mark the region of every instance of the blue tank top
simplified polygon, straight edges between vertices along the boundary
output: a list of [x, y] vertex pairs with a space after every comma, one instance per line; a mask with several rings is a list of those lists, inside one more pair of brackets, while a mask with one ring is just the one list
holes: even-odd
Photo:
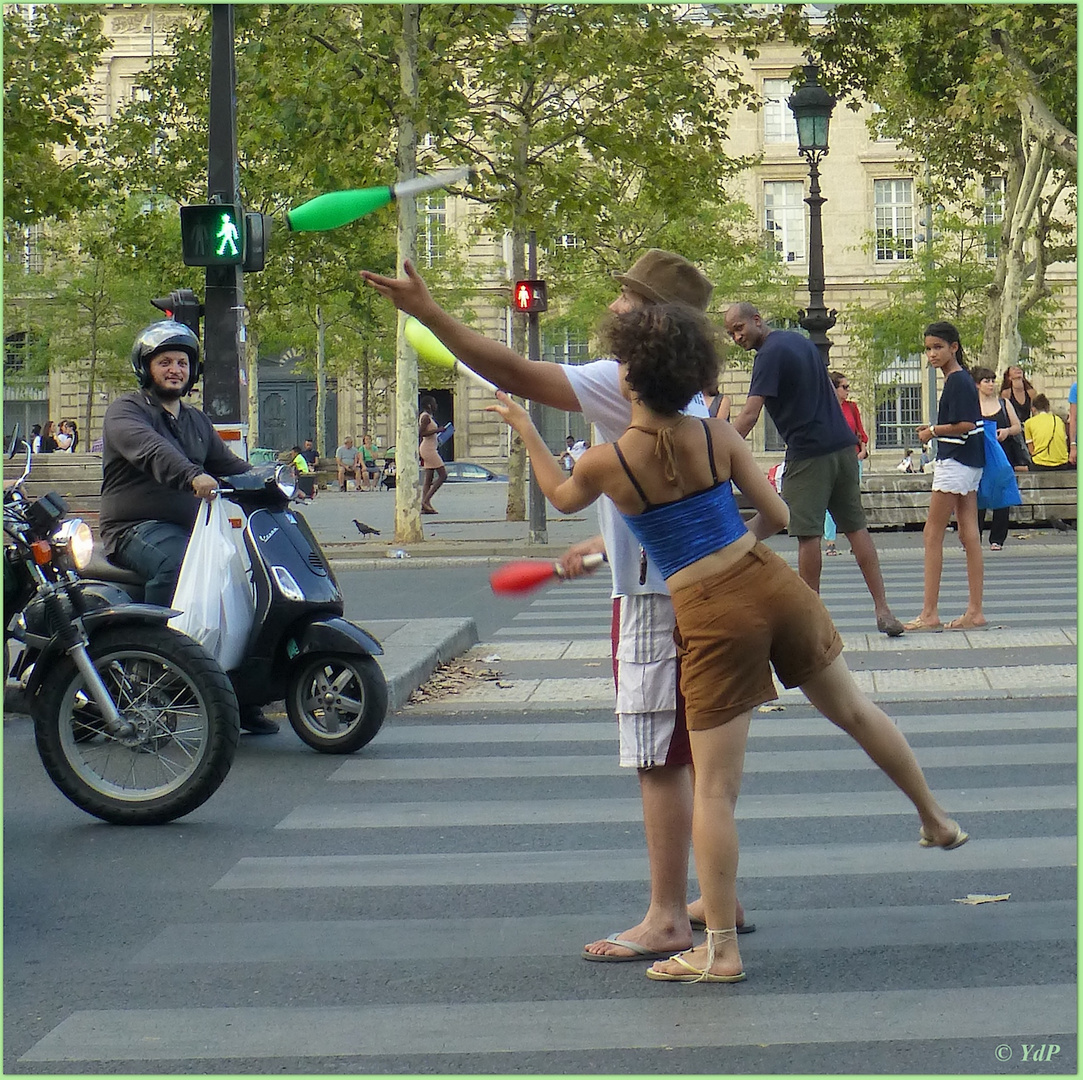
[[613, 443], [619, 461], [644, 504], [644, 510], [638, 514], [621, 514], [630, 529], [665, 578], [734, 542], [748, 532], [737, 506], [731, 483], [718, 480], [709, 425], [701, 418], [704, 428], [713, 482], [711, 487], [667, 503], [651, 504], [631, 471], [618, 445]]

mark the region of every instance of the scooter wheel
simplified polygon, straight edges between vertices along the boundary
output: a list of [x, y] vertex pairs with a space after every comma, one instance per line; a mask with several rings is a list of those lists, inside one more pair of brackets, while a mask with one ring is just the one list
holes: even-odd
[[326, 654], [303, 657], [289, 677], [286, 699], [287, 712], [291, 725], [301, 740], [318, 752], [334, 754], [349, 754], [368, 744], [378, 733], [386, 717], [388, 698], [387, 684], [379, 666], [372, 657]]

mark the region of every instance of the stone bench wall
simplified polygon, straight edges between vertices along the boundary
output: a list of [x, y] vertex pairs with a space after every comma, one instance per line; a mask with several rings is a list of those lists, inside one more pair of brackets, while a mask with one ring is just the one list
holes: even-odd
[[[71, 513], [82, 517], [96, 529], [100, 501], [101, 471], [101, 454], [38, 455], [25, 491], [33, 497], [54, 489], [64, 497]], [[930, 499], [932, 474], [868, 473], [862, 481], [863, 501], [871, 529], [920, 525], [926, 520]], [[1023, 504], [1012, 509], [1012, 525], [1043, 525], [1053, 518], [1073, 520], [1077, 517], [1076, 471], [1019, 473], [1017, 477]], [[321, 486], [334, 483], [337, 476], [333, 459], [321, 459], [315, 473]], [[22, 471], [22, 459], [4, 463], [4, 479], [18, 477]], [[748, 504], [739, 495], [738, 502], [743, 510], [748, 510]]]

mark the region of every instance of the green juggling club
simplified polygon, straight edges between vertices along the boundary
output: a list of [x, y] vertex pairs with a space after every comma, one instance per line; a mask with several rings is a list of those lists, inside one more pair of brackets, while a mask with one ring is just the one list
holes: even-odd
[[430, 176], [421, 176], [389, 186], [331, 192], [318, 196], [287, 212], [287, 222], [291, 231], [312, 231], [332, 229], [351, 222], [399, 198], [414, 196], [472, 178], [475, 171], [468, 166], [454, 169], [442, 170]]

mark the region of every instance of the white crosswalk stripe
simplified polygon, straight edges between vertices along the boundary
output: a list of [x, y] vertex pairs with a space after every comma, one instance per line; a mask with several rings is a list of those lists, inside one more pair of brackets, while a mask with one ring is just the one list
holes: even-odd
[[[1074, 1064], [1075, 999], [1076, 763], [1074, 568], [1069, 560], [1045, 558], [1034, 567], [1039, 579], [1063, 583], [1055, 602], [1038, 604], [993, 570], [987, 575], [988, 616], [999, 628], [973, 634], [917, 635], [891, 642], [870, 631], [871, 610], [855, 567], [825, 566], [824, 600], [836, 611], [858, 681], [883, 692], [941, 801], [972, 832], [972, 842], [952, 853], [922, 850], [911, 808], [860, 751], [793, 692], [754, 718], [740, 802], [742, 897], [759, 930], [740, 941], [750, 980], [739, 990], [660, 988], [642, 978], [643, 965], [588, 965], [578, 958], [582, 944], [641, 917], [648, 872], [636, 773], [617, 767], [606, 583], [592, 578], [549, 589], [469, 657], [501, 675], [395, 716], [367, 753], [334, 762], [319, 801], [285, 806], [275, 831], [208, 878], [208, 893], [263, 903], [260, 917], [195, 924], [160, 918], [130, 960], [171, 980], [204, 979], [229, 966], [322, 964], [330, 979], [355, 977], [330, 1008], [302, 1002], [257, 1007], [111, 1008], [73, 1012], [19, 1058], [23, 1063], [253, 1061], [305, 1058], [332, 1072], [335, 1059], [420, 1072], [448, 1070], [468, 1055], [491, 1054], [492, 1071], [515, 1072], [523, 1059], [605, 1070], [606, 1050], [677, 1051], [728, 1046], [725, 1070], [772, 1045], [836, 1046], [831, 1073], [854, 1071], [864, 1043], [906, 1045], [918, 1072], [932, 1048], [974, 1039], [973, 1072], [996, 1072], [995, 1045], [1061, 1041]], [[906, 575], [889, 573], [889, 594], [897, 613], [916, 613], [922, 581], [911, 565]], [[1004, 953], [995, 979], [971, 975], [971, 956]], [[815, 986], [822, 964], [840, 959], [849, 981]], [[973, 906], [953, 903], [969, 893], [1011, 893], [1010, 901]], [[354, 916], [333, 919], [324, 906], [342, 895]]]

